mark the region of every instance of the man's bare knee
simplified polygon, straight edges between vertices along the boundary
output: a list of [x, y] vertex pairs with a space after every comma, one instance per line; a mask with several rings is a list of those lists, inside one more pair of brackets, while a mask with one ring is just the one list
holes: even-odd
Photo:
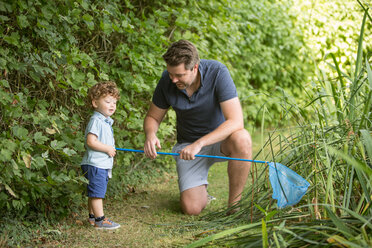
[[206, 186], [202, 185], [197, 187], [186, 190], [181, 193], [181, 204], [182, 210], [185, 214], [190, 215], [199, 215], [203, 209], [204, 209], [207, 204], [207, 197]]
[[234, 137], [234, 141], [236, 142], [233, 142], [236, 150], [240, 151], [244, 153], [249, 153], [250, 150], [252, 146], [252, 143], [251, 138], [248, 132], [244, 129], [239, 132], [236, 133]]
[[250, 158], [252, 154], [252, 141], [250, 135], [248, 131], [244, 129], [241, 130], [237, 131], [236, 131], [223, 142], [221, 148], [222, 153], [223, 153], [227, 156], [239, 156], [239, 158]]
[[202, 211], [205, 208], [198, 204], [186, 203], [182, 202], [181, 204], [182, 206], [182, 210], [184, 214], [191, 215], [199, 215]]

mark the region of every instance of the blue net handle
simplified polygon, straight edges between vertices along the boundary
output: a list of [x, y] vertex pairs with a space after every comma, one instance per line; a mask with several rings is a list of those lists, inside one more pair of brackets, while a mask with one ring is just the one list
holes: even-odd
[[[273, 193], [272, 198], [277, 200], [277, 204], [280, 209], [287, 206], [291, 206], [299, 202], [311, 184], [295, 172], [287, 167], [279, 163], [270, 162], [266, 161], [245, 159], [228, 157], [220, 156], [206, 155], [198, 154], [194, 157], [199, 157], [214, 158], [228, 160], [235, 160], [249, 162], [260, 163], [265, 164], [269, 166], [269, 178], [273, 189]], [[140, 150], [121, 148], [115, 148], [116, 150], [133, 152], [144, 153], [144, 150]], [[179, 153], [157, 152], [157, 154], [164, 155], [179, 156]]]

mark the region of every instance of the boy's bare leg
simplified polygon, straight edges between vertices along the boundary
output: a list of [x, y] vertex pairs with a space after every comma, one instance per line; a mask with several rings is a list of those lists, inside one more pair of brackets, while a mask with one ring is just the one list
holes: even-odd
[[103, 206], [103, 202], [102, 198], [91, 198], [91, 196], [88, 200], [89, 203], [90, 201], [90, 204], [88, 203], [93, 211], [95, 218], [104, 216]]
[[88, 208], [89, 214], [95, 215], [94, 214], [94, 213], [91, 202], [91, 198], [89, 196], [88, 201]]

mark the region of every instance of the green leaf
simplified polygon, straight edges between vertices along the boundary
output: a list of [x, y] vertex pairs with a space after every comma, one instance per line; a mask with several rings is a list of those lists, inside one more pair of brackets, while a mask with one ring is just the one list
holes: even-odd
[[53, 180], [51, 176], [47, 176], [47, 178], [46, 178], [48, 183], [52, 185], [57, 185], [57, 183]]
[[21, 28], [25, 28], [29, 26], [30, 25], [28, 21], [26, 16], [24, 15], [19, 15], [21, 16], [17, 16], [17, 20], [18, 24], [20, 27]]
[[89, 5], [86, 1], [82, 0], [84, 1], [81, 1], [80, 5], [81, 3], [81, 6], [85, 9], [83, 10], [88, 10], [89, 9]]
[[10, 36], [6, 36], [3, 38], [5, 42], [6, 41], [9, 44], [13, 45], [19, 48], [20, 46], [19, 41], [20, 37], [18, 33], [19, 32], [12, 32]]
[[46, 166], [46, 162], [43, 158], [39, 156], [40, 157], [34, 157], [31, 162], [31, 164], [34, 168], [38, 169]]
[[4, 58], [0, 58], [0, 68], [2, 69], [6, 69], [7, 62]]
[[1, 85], [6, 88], [10, 88], [9, 82], [6, 80], [0, 80]]
[[75, 178], [76, 176], [76, 170], [70, 170], [68, 174], [70, 178]]
[[53, 140], [51, 143], [51, 147], [56, 150], [59, 150], [65, 147], [67, 143], [66, 143], [63, 141]]
[[105, 73], [104, 74], [103, 72], [99, 74], [100, 79], [105, 80], [109, 80], [109, 76]]
[[88, 14], [84, 14], [82, 17], [84, 21], [91, 22], [93, 21], [93, 17], [92, 16]]
[[21, 140], [25, 140], [26, 139], [28, 134], [28, 130], [26, 128], [18, 126], [14, 126], [12, 129], [14, 135]]
[[46, 5], [42, 7], [41, 10], [41, 11], [43, 15], [47, 20], [51, 20], [53, 18], [54, 14], [52, 11], [51, 7], [49, 6], [51, 5]]
[[6, 16], [0, 15], [0, 20], [1, 22], [5, 22], [9, 20], [10, 19]]
[[42, 132], [36, 132], [34, 135], [34, 139], [36, 143], [41, 144], [45, 144], [43, 143], [49, 139], [47, 137], [42, 135]]
[[0, 152], [0, 160], [4, 162], [9, 162], [7, 161], [11, 160], [12, 156], [13, 153], [9, 150], [4, 148], [2, 148]]
[[33, 71], [30, 71], [28, 72], [32, 79], [39, 83], [41, 82], [40, 77], [38, 74]]
[[75, 150], [68, 148], [64, 148], [63, 151], [66, 155], [71, 156], [77, 154]]

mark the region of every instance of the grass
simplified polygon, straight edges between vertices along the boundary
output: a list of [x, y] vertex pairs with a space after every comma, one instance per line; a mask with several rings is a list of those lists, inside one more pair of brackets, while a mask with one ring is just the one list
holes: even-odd
[[[87, 213], [84, 206], [70, 217], [58, 223], [41, 222], [35, 223], [27, 228], [24, 221], [10, 223], [16, 229], [9, 234], [3, 233], [0, 238], [0, 247], [6, 246], [7, 243], [14, 246], [29, 247], [98, 247], [102, 246], [111, 247], [182, 247], [208, 235], [214, 233], [215, 227], [212, 231], [204, 224], [203, 217], [223, 210], [227, 207], [228, 191], [227, 162], [217, 163], [210, 168], [208, 192], [217, 198], [209, 204], [200, 216], [188, 216], [181, 213], [176, 171], [174, 170], [146, 184], [139, 185], [130, 193], [126, 195], [121, 199], [109, 198], [104, 201], [105, 215], [115, 221], [121, 224], [121, 228], [110, 231], [96, 230], [87, 223]], [[252, 135], [254, 142], [254, 154], [259, 153], [261, 134]], [[18, 228], [26, 228], [22, 239], [17, 232]], [[248, 180], [247, 189], [252, 184]], [[11, 240], [15, 234], [17, 239]]]
[[[166, 174], [161, 178], [146, 185], [143, 185], [135, 189], [135, 192], [128, 194], [125, 199], [119, 200], [106, 200], [105, 205], [105, 215], [123, 226], [116, 230], [108, 231], [96, 230], [87, 223], [86, 211], [76, 214], [73, 218], [61, 223], [56, 227], [60, 237], [56, 239], [43, 238], [38, 241], [42, 246], [65, 247], [97, 247], [101, 246], [112, 247], [172, 247], [185, 245], [193, 241], [195, 237], [203, 236], [205, 230], [189, 223], [194, 223], [200, 217], [182, 215], [179, 203], [179, 196], [176, 171]], [[228, 193], [226, 167], [226, 163], [219, 163], [211, 168], [210, 179], [209, 193], [218, 198], [208, 205], [202, 214], [207, 214], [211, 212], [216, 211], [226, 206]]]

